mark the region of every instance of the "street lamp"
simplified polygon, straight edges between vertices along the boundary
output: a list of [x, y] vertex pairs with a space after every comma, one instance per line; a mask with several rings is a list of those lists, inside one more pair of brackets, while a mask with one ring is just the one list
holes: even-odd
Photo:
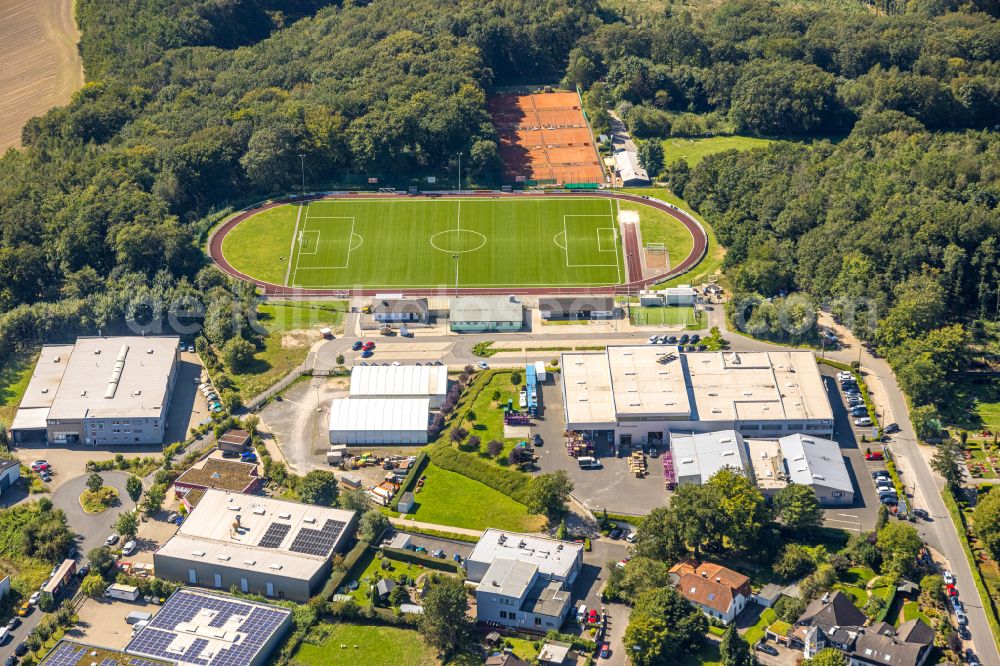
[[304, 159], [305, 155], [300, 153], [298, 156], [300, 157], [301, 177], [301, 193], [304, 197], [305, 184], [304, 175]]
[[458, 192], [461, 193], [461, 162], [463, 153], [459, 151], [458, 156]]
[[459, 284], [459, 253], [452, 254], [455, 261], [455, 293], [456, 297], [458, 296]]

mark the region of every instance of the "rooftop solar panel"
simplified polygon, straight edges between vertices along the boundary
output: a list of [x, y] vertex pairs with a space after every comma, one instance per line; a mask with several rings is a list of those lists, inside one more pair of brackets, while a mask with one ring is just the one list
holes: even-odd
[[303, 528], [298, 532], [288, 550], [317, 556], [326, 556], [330, 554], [337, 540], [346, 526], [345, 522], [327, 519], [322, 529]]
[[[194, 593], [187, 590], [182, 590], [175, 593], [166, 603], [147, 628], [138, 634], [129, 644], [128, 651], [196, 666], [244, 666], [251, 663], [262, 648], [281, 627], [290, 614], [289, 610], [217, 595]], [[194, 638], [192, 631], [183, 631], [182, 626], [193, 621], [203, 626], [235, 628], [236, 639], [231, 642], [212, 642], [203, 638]], [[215, 654], [204, 655], [205, 650], [211, 646]], [[204, 622], [206, 616], [210, 617], [208, 623]], [[187, 640], [177, 640], [179, 635]], [[170, 649], [171, 645], [181, 649]]]
[[291, 525], [283, 523], [271, 523], [268, 527], [257, 546], [267, 548], [278, 548], [290, 530]]

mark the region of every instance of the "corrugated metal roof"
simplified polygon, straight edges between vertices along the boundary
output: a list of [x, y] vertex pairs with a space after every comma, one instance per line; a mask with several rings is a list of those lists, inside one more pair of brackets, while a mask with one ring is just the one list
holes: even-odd
[[351, 397], [384, 396], [444, 396], [447, 392], [447, 366], [413, 366], [409, 365], [391, 366], [374, 366], [356, 366], [352, 369], [350, 391]]
[[848, 471], [838, 444], [833, 440], [799, 434], [794, 434], [779, 439], [782, 452], [792, 482], [804, 485], [818, 485], [847, 492], [854, 492]]
[[429, 398], [385, 399], [355, 399], [345, 398], [333, 400], [331, 404], [329, 429], [336, 432], [353, 431], [411, 431], [426, 430], [428, 426], [429, 406]]

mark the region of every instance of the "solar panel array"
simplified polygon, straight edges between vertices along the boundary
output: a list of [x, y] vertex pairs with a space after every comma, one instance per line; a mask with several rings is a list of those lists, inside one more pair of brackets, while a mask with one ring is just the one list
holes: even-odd
[[[46, 666], [89, 666], [93, 660], [89, 655], [95, 648], [66, 641], [62, 641], [51, 650], [42, 663]], [[164, 666], [163, 662], [150, 660], [128, 655], [120, 654], [115, 657], [106, 657], [100, 662], [100, 666]], [[102, 648], [98, 652], [114, 652]]]
[[[289, 610], [216, 595], [194, 593], [187, 590], [180, 590], [171, 596], [149, 625], [132, 640], [127, 647], [127, 651], [198, 666], [245, 666], [252, 663], [261, 649], [281, 627], [290, 614]], [[238, 639], [229, 646], [220, 649], [210, 658], [205, 658], [200, 655], [210, 642], [201, 638], [195, 639], [181, 654], [167, 649], [178, 634], [175, 630], [178, 625], [190, 621], [206, 608], [216, 614], [208, 625], [212, 627], [222, 627], [233, 618], [238, 618]]]
[[290, 530], [291, 525], [282, 523], [271, 523], [268, 527], [263, 536], [258, 544], [259, 547], [270, 548], [278, 548]]
[[327, 519], [322, 529], [301, 528], [295, 537], [289, 549], [296, 552], [319, 556], [326, 556], [330, 554], [334, 545], [346, 526], [346, 522]]

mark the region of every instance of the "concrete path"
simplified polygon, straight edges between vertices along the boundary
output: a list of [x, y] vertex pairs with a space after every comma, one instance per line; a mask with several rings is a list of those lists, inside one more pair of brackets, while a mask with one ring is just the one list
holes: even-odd
[[404, 529], [413, 528], [433, 530], [465, 535], [478, 538], [482, 536], [484, 531], [417, 521], [407, 518], [407, 519], [390, 517], [390, 522], [393, 526]]

